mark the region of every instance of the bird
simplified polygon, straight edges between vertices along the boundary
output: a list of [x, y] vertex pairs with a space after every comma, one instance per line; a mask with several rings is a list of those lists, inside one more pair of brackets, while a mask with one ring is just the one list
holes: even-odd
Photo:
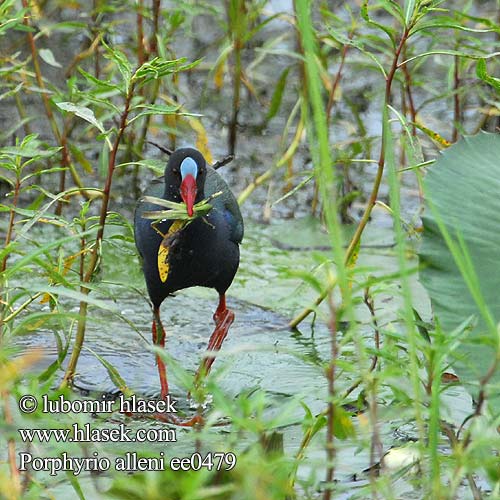
[[[142, 268], [153, 312], [152, 339], [154, 344], [164, 349], [166, 333], [161, 320], [160, 307], [164, 300], [179, 290], [199, 286], [215, 289], [220, 297], [213, 317], [215, 328], [209, 340], [207, 350], [214, 353], [220, 349], [234, 319], [234, 313], [226, 306], [226, 292], [232, 283], [239, 266], [240, 254], [239, 246], [242, 241], [244, 233], [243, 219], [236, 199], [227, 184], [215, 169], [208, 165], [201, 152], [193, 148], [180, 148], [170, 153], [163, 177], [154, 181], [144, 194], [177, 203], [184, 202], [188, 217], [194, 216], [194, 205], [219, 192], [210, 202], [212, 208], [207, 214], [193, 219], [185, 226], [174, 220], [165, 220], [152, 224], [151, 220], [144, 217], [147, 211], [166, 209], [142, 198], [138, 201], [134, 216], [134, 232], [136, 246], [142, 261]], [[165, 399], [169, 393], [165, 362], [157, 352], [156, 357], [161, 389], [161, 398]], [[215, 358], [209, 355], [201, 363], [194, 380], [199, 381], [208, 374]], [[166, 247], [166, 271], [161, 272], [159, 268], [159, 253], [162, 247]], [[221, 166], [222, 161], [213, 166]]]

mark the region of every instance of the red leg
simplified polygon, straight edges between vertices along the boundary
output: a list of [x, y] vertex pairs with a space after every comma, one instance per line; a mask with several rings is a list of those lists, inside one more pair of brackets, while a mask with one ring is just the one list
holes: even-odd
[[[226, 307], [225, 295], [223, 293], [219, 298], [219, 304], [213, 316], [216, 326], [210, 338], [207, 349], [209, 351], [219, 351], [223, 342], [226, 337], [230, 327], [234, 320], [234, 313]], [[209, 373], [212, 365], [215, 360], [215, 356], [206, 356], [196, 374], [195, 379], [197, 383], [201, 378]]]
[[[153, 312], [152, 335], [153, 343], [163, 348], [165, 347], [165, 331], [161, 321], [159, 308], [154, 307]], [[161, 398], [165, 399], [169, 392], [166, 371], [166, 367], [164, 362], [160, 356], [156, 353], [156, 360], [158, 368], [159, 375], [161, 387]]]
[[[202, 426], [204, 421], [202, 415], [198, 415], [186, 420], [182, 420], [171, 413], [165, 414], [156, 413], [150, 416], [156, 420], [167, 423], [185, 427]], [[161, 348], [165, 348], [165, 340], [166, 336], [164, 328], [161, 321], [159, 308], [154, 308], [153, 312], [152, 335], [153, 343]], [[164, 400], [169, 393], [166, 371], [166, 366], [159, 354], [156, 354], [156, 358], [161, 386], [161, 398]], [[138, 414], [126, 413], [127, 416], [133, 417], [144, 418], [143, 414]]]

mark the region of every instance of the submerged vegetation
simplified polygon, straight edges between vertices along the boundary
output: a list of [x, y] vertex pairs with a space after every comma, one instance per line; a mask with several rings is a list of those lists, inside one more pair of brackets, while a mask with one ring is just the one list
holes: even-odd
[[[317, 498], [500, 498], [500, 349], [497, 283], [500, 96], [500, 3], [421, 0], [359, 2], [230, 0], [212, 2], [5, 0], [0, 5], [0, 184], [2, 217], [0, 221], [0, 498], [254, 499]], [[210, 164], [217, 163], [238, 198], [246, 222], [240, 270], [230, 291], [237, 320], [204, 386], [196, 386], [193, 375], [209, 333], [210, 306], [205, 291], [187, 290], [164, 305], [168, 346], [165, 353], [149, 344], [150, 313], [131, 228], [133, 208], [147, 181], [162, 174], [167, 160], [154, 146], [167, 150], [194, 144]], [[159, 392], [153, 362], [155, 353], [163, 356], [173, 379], [172, 393], [181, 414], [203, 416], [204, 424], [187, 430], [144, 419], [118, 412], [118, 394], [155, 400]], [[113, 412], [43, 411], [43, 395], [52, 400], [115, 400]], [[27, 438], [18, 429], [68, 429], [74, 440]], [[68, 465], [53, 476], [49, 470], [62, 458], [87, 460], [80, 475]], [[145, 440], [105, 440], [106, 431], [123, 426]], [[95, 430], [93, 439], [77, 439], [75, 425]], [[39, 406], [19, 407], [25, 395], [33, 395]], [[32, 455], [31, 467], [23, 467], [20, 453]], [[150, 214], [153, 219], [165, 217], [164, 211]], [[188, 390], [197, 404], [189, 406]]]

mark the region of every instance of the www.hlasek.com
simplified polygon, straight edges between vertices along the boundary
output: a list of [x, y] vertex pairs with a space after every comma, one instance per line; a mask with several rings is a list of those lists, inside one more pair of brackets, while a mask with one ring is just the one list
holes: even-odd
[[[71, 471], [75, 476], [84, 471], [107, 471], [113, 466], [116, 471], [157, 471], [164, 470], [168, 467], [175, 471], [199, 470], [203, 468], [210, 470], [232, 470], [236, 464], [236, 455], [231, 452], [209, 452], [205, 454], [195, 453], [184, 458], [174, 457], [167, 461], [162, 451], [158, 457], [138, 457], [137, 452], [128, 452], [123, 456], [116, 457], [112, 462], [109, 458], [94, 452], [91, 457], [72, 457], [65, 452], [56, 457], [35, 457], [29, 452], [19, 452], [19, 471], [47, 471], [52, 477], [61, 472]], [[163, 443], [176, 442], [177, 438], [175, 429], [167, 428], [141, 428], [132, 430], [122, 423], [113, 428], [93, 428], [89, 422], [83, 425], [75, 423], [68, 429], [17, 429], [23, 442], [34, 442], [47, 443], [53, 440], [57, 442], [101, 442], [120, 442], [141, 443], [148, 442]], [[55, 400], [49, 399], [47, 395], [43, 395], [40, 402], [34, 395], [26, 394], [19, 399], [19, 409], [24, 413], [33, 413], [42, 403], [42, 413], [109, 413], [116, 411], [126, 414], [141, 414], [176, 413], [175, 401], [168, 396], [165, 400], [142, 400], [133, 396], [127, 399], [123, 395], [119, 396], [117, 410], [115, 401], [105, 400], [66, 400], [62, 394]]]

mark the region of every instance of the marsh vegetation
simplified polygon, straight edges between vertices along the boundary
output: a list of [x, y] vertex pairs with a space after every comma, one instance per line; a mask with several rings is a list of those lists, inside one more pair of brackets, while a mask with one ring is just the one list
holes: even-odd
[[[500, 186], [499, 103], [500, 4], [495, 0], [472, 2], [421, 0], [363, 2], [230, 0], [212, 2], [5, 0], [0, 4], [0, 190], [2, 194], [0, 226], [0, 498], [239, 499], [500, 498], [500, 354], [497, 264]], [[237, 317], [207, 381], [187, 399], [210, 332], [215, 296], [209, 289], [188, 289], [165, 301], [162, 312], [167, 333], [167, 350], [160, 352], [150, 344], [151, 311], [133, 237], [133, 210], [146, 184], [163, 173], [168, 157], [152, 143], [170, 150], [192, 144], [210, 163], [235, 155], [219, 170], [237, 196], [245, 222], [240, 268], [227, 297]], [[145, 418], [133, 418], [116, 410], [120, 395], [155, 400], [160, 395], [154, 359], [159, 352], [169, 367], [170, 389], [180, 415], [203, 415], [204, 424], [188, 430]], [[43, 412], [43, 396], [53, 399], [116, 401], [113, 412]], [[74, 432], [74, 425], [95, 430], [94, 440], [23, 440], [18, 429], [60, 429]], [[88, 468], [80, 473], [43, 471], [41, 458], [87, 459]], [[40, 403], [35, 410], [20, 412], [19, 401], [29, 393]], [[40, 458], [39, 467], [21, 467], [19, 452]], [[114, 443], [102, 437], [113, 429], [126, 429]], [[175, 442], [158, 439], [164, 428], [175, 430]], [[149, 435], [144, 441], [126, 442], [127, 433]]]

